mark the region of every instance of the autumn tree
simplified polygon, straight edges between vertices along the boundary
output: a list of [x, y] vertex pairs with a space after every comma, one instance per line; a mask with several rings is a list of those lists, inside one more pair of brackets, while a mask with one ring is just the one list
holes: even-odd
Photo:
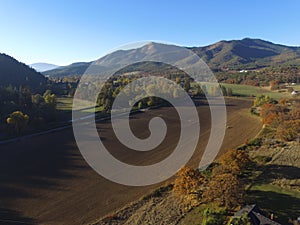
[[202, 195], [203, 200], [208, 203], [212, 202], [216, 204], [221, 207], [225, 207], [229, 209], [233, 209], [239, 205], [241, 204], [243, 197], [244, 193], [244, 189], [236, 175], [229, 173], [226, 173], [222, 174], [217, 174], [211, 177], [211, 178], [205, 190]]
[[283, 119], [285, 108], [280, 105], [276, 104], [266, 103], [261, 106], [260, 116], [262, 117], [263, 124], [270, 125], [275, 127], [279, 125]]
[[7, 124], [8, 124], [13, 127], [16, 134], [20, 134], [22, 130], [24, 130], [27, 125], [29, 120], [29, 116], [25, 114], [24, 114], [20, 111], [16, 111], [12, 113], [11, 113], [9, 117], [7, 119]]
[[273, 80], [269, 82], [271, 90], [275, 90], [279, 89], [279, 81], [277, 80]]
[[[218, 167], [214, 168], [213, 172], [216, 173], [218, 169], [222, 169], [225, 171], [223, 172], [227, 172], [235, 174], [240, 174], [242, 170], [246, 168], [246, 167], [250, 161], [248, 154], [243, 150], [239, 150], [231, 149], [221, 156], [219, 160], [220, 162], [219, 168]], [[218, 172], [219, 175], [222, 172]]]
[[46, 100], [44, 101], [54, 109], [56, 108], [57, 102], [57, 98], [55, 94], [49, 94], [47, 95], [46, 95], [44, 99]]
[[299, 137], [300, 137], [300, 119], [296, 120], [291, 120], [285, 121], [279, 125], [279, 126], [276, 133], [278, 138], [279, 138], [285, 141], [292, 141]]
[[256, 97], [254, 101], [254, 107], [262, 106], [263, 104], [270, 103], [278, 103], [273, 99], [268, 96], [268, 95], [260, 95]]
[[199, 170], [192, 169], [186, 166], [185, 166], [179, 170], [176, 175], [177, 176], [175, 180], [174, 185], [173, 191], [177, 194], [183, 196], [188, 196], [186, 195], [197, 193], [199, 190], [199, 186], [204, 182], [204, 178], [199, 171]]

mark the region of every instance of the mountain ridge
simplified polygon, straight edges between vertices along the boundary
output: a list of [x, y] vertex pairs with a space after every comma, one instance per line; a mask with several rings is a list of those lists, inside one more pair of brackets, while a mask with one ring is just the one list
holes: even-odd
[[[241, 40], [223, 40], [210, 45], [199, 47], [185, 47], [191, 50], [199, 56], [213, 71], [251, 69], [254, 69], [285, 64], [300, 65], [300, 47], [283, 45], [255, 38], [245, 38]], [[44, 75], [58, 77], [74, 75], [81, 76], [85, 71], [89, 65], [102, 59], [108, 59], [111, 54], [121, 54], [125, 60], [130, 58], [137, 54], [142, 57], [142, 54], [146, 54], [143, 50], [148, 51], [146, 52], [152, 54], [157, 46], [164, 48], [165, 44], [150, 42], [147, 47], [143, 46], [139, 48], [127, 50], [117, 51], [109, 54], [95, 61], [83, 63], [74, 63], [68, 66], [48, 71], [43, 72]]]

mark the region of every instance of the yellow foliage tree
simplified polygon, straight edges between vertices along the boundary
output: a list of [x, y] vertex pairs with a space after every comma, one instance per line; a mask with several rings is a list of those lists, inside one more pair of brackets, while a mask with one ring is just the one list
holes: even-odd
[[12, 113], [11, 113], [9, 117], [7, 119], [7, 124], [12, 125], [14, 129], [17, 134], [18, 134], [25, 128], [28, 123], [29, 119], [29, 116], [25, 114], [24, 114], [20, 111], [16, 111]]

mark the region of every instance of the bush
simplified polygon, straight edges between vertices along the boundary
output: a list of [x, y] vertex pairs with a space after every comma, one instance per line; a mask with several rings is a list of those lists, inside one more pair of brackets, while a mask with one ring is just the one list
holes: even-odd
[[248, 146], [253, 146], [260, 147], [262, 144], [263, 143], [262, 138], [256, 138], [252, 140], [248, 143]]
[[224, 208], [214, 209], [210, 209], [208, 208], [204, 210], [203, 215], [202, 225], [223, 225], [225, 223], [226, 219], [226, 209]]

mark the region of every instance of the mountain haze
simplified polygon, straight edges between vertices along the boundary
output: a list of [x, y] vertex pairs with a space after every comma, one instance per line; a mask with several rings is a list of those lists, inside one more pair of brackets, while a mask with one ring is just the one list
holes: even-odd
[[60, 66], [56, 65], [47, 63], [36, 63], [28, 65], [33, 68], [38, 72], [43, 72], [48, 70], [52, 70], [57, 68]]

